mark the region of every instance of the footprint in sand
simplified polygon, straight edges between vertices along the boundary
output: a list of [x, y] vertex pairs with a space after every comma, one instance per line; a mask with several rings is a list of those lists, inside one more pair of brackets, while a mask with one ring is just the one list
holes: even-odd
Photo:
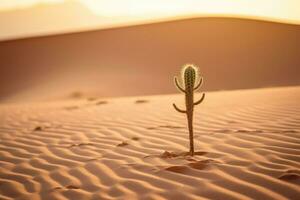
[[[128, 146], [129, 144], [130, 143], [124, 141], [116, 145], [118, 147]], [[131, 140], [133, 140], [137, 141], [141, 138], [136, 137], [132, 137]]]
[[123, 141], [124, 142], [122, 142], [116, 145], [119, 147], [121, 147], [129, 145], [128, 143]]
[[136, 141], [140, 140], [140, 138], [136, 137], [132, 137], [131, 140], [135, 140]]
[[88, 161], [96, 161], [101, 159], [103, 157], [101, 156], [97, 156], [99, 157], [90, 158], [84, 161], [90, 162]]
[[32, 130], [35, 131], [42, 131], [48, 128], [52, 128], [51, 127], [50, 125], [40, 125], [42, 126], [37, 126]]
[[62, 190], [63, 188], [59, 186], [52, 188], [51, 191]]
[[[98, 101], [93, 104], [82, 105], [82, 107], [86, 107], [92, 105], [103, 105], [109, 103], [106, 101]], [[79, 106], [67, 106], [63, 108], [66, 110], [76, 110], [80, 108]], [[92, 101], [98, 100], [96, 99], [94, 100], [89, 100]]]
[[289, 170], [288, 170], [278, 177], [279, 179], [287, 181], [291, 181], [300, 180], [300, 170], [295, 170], [291, 169]]
[[70, 190], [76, 189], [80, 189], [80, 187], [75, 185], [68, 185], [64, 187], [59, 186], [52, 188], [51, 191], [55, 191], [65, 189], [72, 189]]
[[109, 103], [106, 101], [99, 101], [94, 104], [96, 105], [103, 105]]
[[91, 97], [87, 98], [87, 101], [96, 101], [98, 99], [95, 97]]
[[75, 185], [69, 185], [65, 187], [68, 189], [80, 189], [80, 187]]
[[140, 104], [150, 102], [147, 100], [136, 100], [135, 102], [136, 104]]
[[93, 145], [94, 144], [87, 142], [89, 143], [84, 143], [72, 144], [68, 146], [68, 148], [77, 147], [89, 145]]
[[43, 127], [39, 126], [36, 127], [32, 130], [35, 131], [42, 131], [43, 129]]
[[85, 95], [81, 92], [79, 91], [76, 91], [72, 92], [69, 96], [69, 98], [76, 99], [83, 98], [84, 96]]

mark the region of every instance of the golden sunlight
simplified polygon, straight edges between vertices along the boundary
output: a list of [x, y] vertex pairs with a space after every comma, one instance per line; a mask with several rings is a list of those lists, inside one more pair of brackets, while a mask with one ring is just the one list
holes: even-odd
[[82, 0], [80, 1], [95, 13], [102, 16], [113, 17], [145, 17], [158, 18], [169, 17], [212, 16], [233, 16], [255, 18], [293, 23], [300, 23], [300, 14], [299, 10], [300, 6], [300, 1], [294, 0], [184, 0], [186, 1], [178, 0], [126, 0], [122, 1], [116, 0]]
[[10, 10], [24, 8], [30, 7], [38, 4], [42, 4], [57, 3], [62, 3], [66, 1], [67, 0], [1, 0], [0, 3], [0, 10]]
[[61, 200], [112, 199], [156, 199], [160, 200], [179, 199], [193, 200], [198, 199], [227, 200], [251, 199], [276, 200], [300, 199], [300, 78], [300, 0], [0, 0], [0, 200], [20, 199], [24, 200], [53, 199]]
[[300, 0], [183, 0], [84, 0], [0, 0], [0, 23], [1, 27], [0, 40], [33, 36], [54, 34], [95, 29], [101, 29], [158, 22], [179, 19], [205, 17], [230, 17], [254, 19], [271, 21], [294, 24], [300, 24]]
[[75, 1], [79, 2], [86, 6], [97, 15], [107, 17], [121, 17], [130, 18], [161, 19], [168, 17], [175, 17], [222, 16], [233, 16], [250, 18], [254, 18], [300, 24], [300, 14], [299, 10], [300, 6], [300, 1], [296, 0], [184, 0], [186, 1], [178, 0], [98, 0], [2, 0], [0, 3], [0, 9], [12, 9], [22, 7], [31, 6], [36, 4], [57, 3]]

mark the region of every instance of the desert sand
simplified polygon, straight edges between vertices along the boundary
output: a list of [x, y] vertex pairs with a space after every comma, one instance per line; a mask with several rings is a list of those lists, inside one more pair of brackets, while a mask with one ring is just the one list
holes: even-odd
[[186, 155], [188, 148], [188, 136], [185, 116], [172, 109], [172, 102], [183, 107], [184, 100], [181, 94], [101, 99], [87, 99], [37, 103], [15, 104], [0, 104], [0, 199], [151, 199], [300, 199], [300, 87], [282, 87], [261, 89], [208, 92], [205, 101], [195, 109], [195, 142], [196, 156], [192, 157]]
[[56, 99], [77, 91], [83, 91], [90, 95], [105, 97], [114, 97], [169, 94], [175, 93], [176, 89], [172, 83], [173, 77], [179, 73], [180, 67], [188, 62], [199, 66], [200, 72], [205, 78], [204, 91], [247, 89], [267, 87], [294, 86], [300, 85], [299, 73], [300, 59], [300, 25], [294, 25], [246, 19], [210, 17], [180, 20], [118, 28], [22, 39], [0, 42], [0, 102], [37, 101]]

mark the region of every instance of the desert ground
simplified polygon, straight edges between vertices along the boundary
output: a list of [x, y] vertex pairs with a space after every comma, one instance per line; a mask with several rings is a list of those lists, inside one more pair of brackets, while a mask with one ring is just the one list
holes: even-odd
[[[194, 120], [196, 156], [192, 157], [187, 154], [189, 142], [185, 116], [172, 109], [172, 102], [183, 108], [184, 102], [183, 94], [112, 98], [87, 98], [34, 103], [4, 103], [0, 105], [0, 199], [98, 199], [234, 199], [238, 200], [249, 199], [300, 199], [300, 86], [227, 91], [207, 92], [204, 102], [196, 107]], [[197, 93], [196, 98], [201, 96]]]
[[300, 59], [300, 25], [296, 25], [246, 19], [232, 18], [217, 18], [213, 17], [205, 18], [199, 18], [173, 21], [109, 29], [21, 39], [6, 41], [0, 41], [0, 102], [9, 102], [42, 101], [50, 99], [54, 100], [72, 92], [83, 91], [89, 95], [105, 97], [122, 97], [126, 96], [171, 94], [177, 92], [172, 82], [174, 76], [180, 72], [181, 66], [187, 63], [196, 64], [200, 69], [200, 73], [204, 78], [203, 90], [209, 91], [245, 89], [268, 87], [293, 86], [300, 85], [299, 73]]

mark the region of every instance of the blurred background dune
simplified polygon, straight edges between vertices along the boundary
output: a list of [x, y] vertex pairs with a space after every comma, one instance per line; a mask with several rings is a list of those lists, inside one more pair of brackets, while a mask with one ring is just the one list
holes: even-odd
[[[166, 11], [162, 12], [170, 4], [162, 4], [159, 10], [155, 2], [147, 6], [131, 1], [121, 3], [116, 1], [62, 1], [32, 1], [27, 4], [3, 4], [0, 19], [1, 30], [0, 39], [0, 102], [10, 102], [50, 100], [72, 96], [98, 96], [102, 97], [165, 94], [176, 92], [172, 79], [174, 75], [178, 75], [180, 66], [188, 62], [198, 64], [205, 81], [204, 90], [224, 90], [280, 86], [299, 85], [300, 26], [298, 24], [300, 17], [294, 13], [296, 3], [291, 0], [289, 5], [279, 1], [272, 4], [273, 13], [268, 11], [266, 6], [268, 2], [261, 3], [260, 9], [254, 9], [250, 3], [241, 5], [241, 1], [224, 1], [224, 7], [210, 7], [214, 3], [207, 3], [205, 10], [191, 7], [197, 1], [190, 1], [190, 7], [184, 6], [176, 1]], [[240, 6], [241, 9], [230, 9], [230, 6]], [[145, 9], [144, 15], [141, 9]]]

